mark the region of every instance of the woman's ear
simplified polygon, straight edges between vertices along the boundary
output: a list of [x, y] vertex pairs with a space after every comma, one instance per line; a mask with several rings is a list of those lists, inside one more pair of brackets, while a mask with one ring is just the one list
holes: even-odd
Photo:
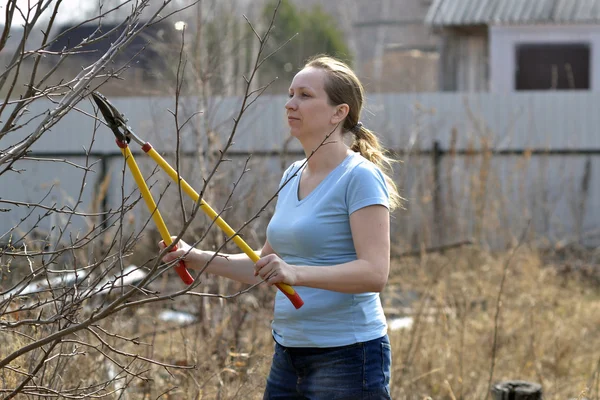
[[348, 105], [344, 103], [337, 106], [336, 107], [335, 113], [333, 115], [331, 119], [332, 124], [334, 124], [334, 125], [339, 123], [345, 119], [349, 112], [349, 107]]

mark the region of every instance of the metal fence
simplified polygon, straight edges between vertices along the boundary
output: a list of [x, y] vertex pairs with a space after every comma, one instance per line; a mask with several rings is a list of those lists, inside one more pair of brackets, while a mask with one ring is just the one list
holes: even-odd
[[[369, 96], [363, 119], [364, 124], [379, 133], [383, 143], [402, 161], [396, 168], [395, 177], [407, 201], [405, 209], [394, 212], [393, 229], [396, 245], [403, 248], [421, 245], [435, 245], [472, 237], [494, 246], [503, 246], [515, 240], [529, 224], [532, 237], [542, 241], [571, 240], [593, 245], [599, 241], [596, 230], [600, 222], [600, 186], [595, 178], [599, 172], [600, 138], [596, 131], [600, 121], [600, 94], [585, 92], [525, 92], [516, 94], [458, 93], [390, 94]], [[95, 161], [88, 185], [80, 188], [84, 171], [58, 162], [22, 161], [15, 165], [24, 172], [3, 175], [0, 179], [0, 198], [27, 202], [52, 202], [75, 205], [81, 192], [80, 207], [86, 210], [116, 208], [123, 193], [133, 189], [125, 174], [125, 190], [121, 189], [123, 164], [110, 132], [101, 127], [94, 136], [94, 120], [83, 113], [72, 111], [34, 146], [32, 155], [45, 158], [65, 158], [77, 163], [85, 163], [84, 149], [89, 152], [88, 162]], [[223, 166], [219, 182], [226, 190], [249, 155], [252, 171], [248, 174], [238, 199], [251, 195], [257, 205], [276, 186], [285, 164], [302, 157], [299, 145], [288, 139], [284, 116], [285, 96], [266, 96], [259, 99], [241, 120], [230, 155], [234, 161]], [[223, 148], [240, 104], [240, 99], [228, 98], [205, 102], [195, 99], [182, 99], [179, 111], [181, 120], [201, 111], [181, 132], [179, 144], [188, 173], [186, 177], [195, 187], [203, 182], [198, 167], [198, 155], [207, 150]], [[172, 113], [174, 98], [116, 98], [111, 100], [129, 119], [129, 123], [136, 132], [151, 141], [159, 152], [172, 155], [177, 143]], [[29, 213], [24, 207], [1, 205], [12, 211], [1, 214], [0, 235]], [[99, 204], [93, 203], [99, 186], [108, 175], [111, 179], [110, 189]], [[30, 115], [38, 115], [52, 106], [39, 102], [30, 108]], [[28, 132], [23, 130], [2, 141], [17, 140]], [[93, 112], [91, 104], [81, 103], [81, 110]], [[36, 221], [34, 212], [23, 226]], [[142, 167], [149, 173], [153, 166], [146, 164]], [[263, 183], [252, 193], [257, 181]], [[58, 221], [48, 219], [48, 227]], [[283, 148], [288, 154], [281, 160]], [[81, 229], [75, 222], [71, 229]]]

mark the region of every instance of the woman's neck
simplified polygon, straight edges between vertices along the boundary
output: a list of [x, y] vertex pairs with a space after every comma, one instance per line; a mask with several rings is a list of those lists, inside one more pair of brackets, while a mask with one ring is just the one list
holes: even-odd
[[340, 164], [351, 152], [340, 137], [335, 140], [328, 139], [324, 144], [319, 147], [317, 144], [314, 148], [308, 147], [304, 147], [305, 154], [308, 159], [307, 166], [311, 173], [329, 172]]

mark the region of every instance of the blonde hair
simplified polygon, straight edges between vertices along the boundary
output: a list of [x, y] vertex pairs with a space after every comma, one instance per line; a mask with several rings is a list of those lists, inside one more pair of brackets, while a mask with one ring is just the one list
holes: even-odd
[[305, 68], [310, 67], [324, 70], [326, 74], [325, 84], [324, 88], [332, 105], [347, 104], [350, 108], [343, 124], [343, 132], [352, 132], [354, 139], [351, 145], [351, 150], [358, 152], [365, 158], [377, 166], [384, 174], [390, 197], [390, 210], [402, 205], [402, 199], [391, 176], [393, 172], [392, 165], [394, 160], [387, 156], [375, 133], [366, 128], [359, 122], [365, 96], [364, 89], [357, 76], [347, 64], [333, 57], [321, 55], [311, 59], [306, 63]]

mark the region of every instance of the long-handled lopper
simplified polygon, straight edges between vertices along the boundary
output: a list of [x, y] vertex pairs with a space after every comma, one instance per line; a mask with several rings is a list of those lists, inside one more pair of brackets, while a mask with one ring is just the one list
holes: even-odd
[[[177, 183], [190, 198], [196, 202], [200, 201], [200, 207], [216, 224], [225, 234], [233, 240], [236, 244], [253, 262], [257, 262], [259, 257], [248, 245], [200, 196], [167, 162], [152, 146], [149, 142], [145, 142], [137, 136], [127, 124], [124, 116], [99, 92], [93, 92], [92, 96], [103, 116], [108, 126], [113, 132], [116, 138], [116, 142], [126, 160], [128, 166], [148, 208], [166, 246], [172, 243], [171, 237], [164, 221], [161, 216], [130, 149], [128, 144], [132, 139], [141, 146], [142, 150], [152, 158], [167, 174], [171, 179]], [[305, 304], [296, 291], [290, 286], [284, 283], [275, 285], [292, 303], [297, 310]], [[184, 262], [180, 261], [175, 269], [183, 281], [188, 285], [193, 283], [193, 278], [186, 269]]]

